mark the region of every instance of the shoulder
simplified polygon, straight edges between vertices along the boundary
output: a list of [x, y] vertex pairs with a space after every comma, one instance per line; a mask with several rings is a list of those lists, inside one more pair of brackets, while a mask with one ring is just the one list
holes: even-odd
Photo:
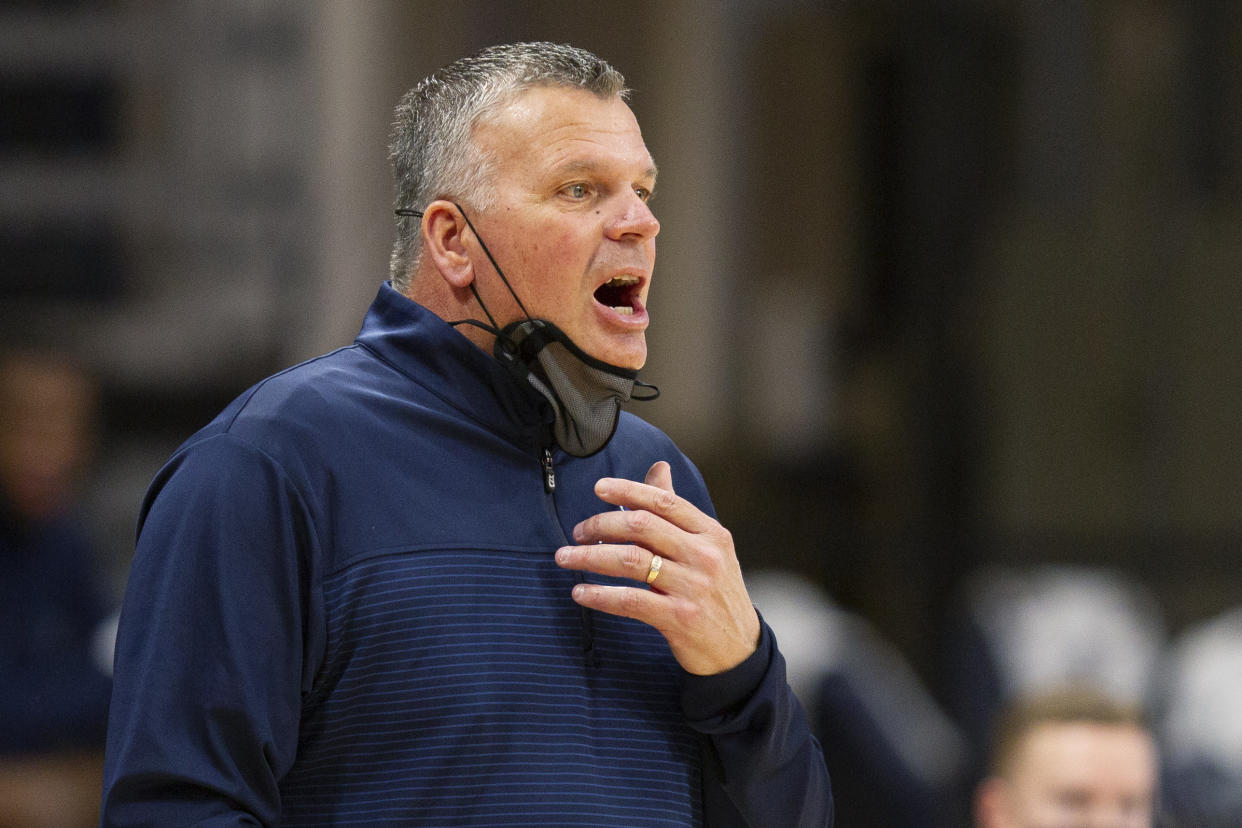
[[662, 450], [678, 450], [673, 440], [662, 430], [628, 411], [622, 411], [618, 423], [612, 442], [619, 443], [619, 447], [632, 448], [639, 446], [658, 447]]
[[328, 415], [337, 404], [373, 384], [373, 375], [391, 373], [387, 366], [375, 359], [364, 349], [353, 344], [283, 370], [252, 386], [236, 398], [212, 423], [220, 429], [240, 433], [262, 424], [298, 422]]
[[278, 454], [285, 443], [298, 450], [308, 448], [305, 444], [330, 438], [367, 409], [363, 401], [367, 389], [376, 387], [380, 377], [394, 373], [385, 364], [373, 358], [366, 350], [355, 345], [342, 348], [283, 370], [264, 379], [245, 390], [181, 447], [185, 451], [213, 437], [224, 435]]
[[617, 467], [629, 469], [623, 476], [632, 479], [642, 480], [652, 463], [662, 460], [668, 462], [672, 470], [673, 484], [677, 492], [707, 511], [712, 512], [707, 487], [701, 473], [694, 463], [663, 430], [627, 411], [623, 411], [613, 438], [605, 450]]
[[276, 373], [246, 389], [175, 451], [157, 475], [151, 490], [160, 489], [174, 474], [197, 485], [216, 480], [215, 487], [235, 486], [253, 478], [251, 486], [285, 477], [301, 486], [309, 486], [321, 475], [320, 470], [343, 452], [347, 437], [373, 416], [366, 391], [383, 385], [372, 375], [390, 371], [386, 365], [368, 356], [365, 350], [352, 345]]

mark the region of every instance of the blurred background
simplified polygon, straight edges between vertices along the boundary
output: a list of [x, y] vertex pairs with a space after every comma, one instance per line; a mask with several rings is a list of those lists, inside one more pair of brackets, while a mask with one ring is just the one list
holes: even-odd
[[[1132, 690], [1168, 709], [1167, 652], [1242, 603], [1242, 5], [1224, 0], [929, 0], [925, 2], [457, 0], [0, 0], [0, 345], [56, 350], [95, 382], [93, 454], [74, 492], [106, 602], [120, 601], [140, 495], [164, 457], [242, 389], [276, 369], [350, 342], [386, 270], [393, 222], [385, 141], [399, 94], [440, 65], [488, 44], [523, 39], [567, 41], [593, 50], [625, 72], [645, 137], [662, 170], [654, 208], [662, 223], [646, 378], [662, 387], [661, 399], [636, 411], [667, 430], [700, 466], [749, 572], [780, 571], [868, 629], [924, 699], [970, 742], [986, 718], [963, 685], [978, 682], [979, 629], [1059, 572], [1111, 579], [1142, 615]], [[994, 654], [988, 668], [995, 703], [1015, 686]]]

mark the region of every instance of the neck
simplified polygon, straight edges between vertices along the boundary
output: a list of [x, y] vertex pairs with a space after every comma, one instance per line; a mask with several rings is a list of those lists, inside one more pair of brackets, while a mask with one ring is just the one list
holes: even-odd
[[[447, 322], [453, 322], [465, 319], [478, 319], [487, 322], [469, 288], [456, 288], [450, 285], [436, 272], [428, 273], [416, 272], [403, 294]], [[457, 325], [456, 330], [484, 351], [491, 354], [495, 340], [495, 336], [473, 325]]]

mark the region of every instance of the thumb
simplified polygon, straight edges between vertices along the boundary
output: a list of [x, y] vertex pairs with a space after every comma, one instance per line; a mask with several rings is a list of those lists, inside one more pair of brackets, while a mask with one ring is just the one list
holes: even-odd
[[645, 478], [645, 483], [665, 490], [671, 493], [674, 492], [671, 473], [671, 466], [665, 461], [656, 461], [648, 471]]

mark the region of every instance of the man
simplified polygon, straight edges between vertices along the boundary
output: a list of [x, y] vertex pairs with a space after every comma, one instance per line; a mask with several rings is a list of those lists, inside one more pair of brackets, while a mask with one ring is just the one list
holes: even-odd
[[645, 358], [646, 307], [659, 224], [647, 206], [657, 176], [616, 71], [590, 53], [548, 43], [491, 48], [440, 70], [413, 89], [399, 105], [392, 145], [400, 220], [390, 283], [382, 286], [354, 345], [274, 376], [245, 394], [177, 452], [155, 479], [142, 511], [138, 545], [121, 620], [105, 781], [104, 824], [774, 826], [831, 824], [831, 795], [820, 751], [785, 680], [783, 660], [748, 598], [729, 534], [716, 522], [700, 475], [664, 434], [617, 408], [632, 393]]
[[98, 391], [88, 373], [63, 354], [37, 348], [17, 347], [0, 350], [0, 630], [0, 820], [0, 826], [77, 826], [94, 824], [98, 811], [103, 739], [111, 686], [106, 664], [98, 657], [101, 639], [106, 639], [110, 615], [95, 550], [77, 516], [78, 489], [91, 456]]
[[1002, 718], [993, 751], [991, 772], [978, 789], [976, 799], [977, 824], [983, 828], [1151, 828], [1157, 776], [1157, 758], [1153, 739], [1139, 712], [1088, 690], [1065, 690], [1033, 698], [1017, 705]]

